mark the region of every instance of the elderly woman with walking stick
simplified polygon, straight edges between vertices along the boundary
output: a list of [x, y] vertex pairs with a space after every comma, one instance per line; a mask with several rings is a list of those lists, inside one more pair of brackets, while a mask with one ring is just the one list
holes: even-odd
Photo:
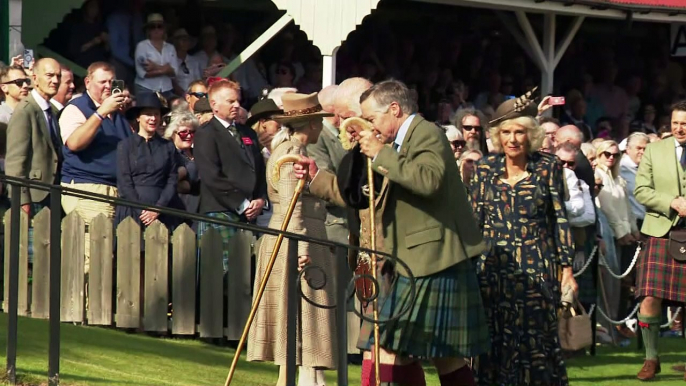
[[[271, 228], [280, 228], [286, 217], [288, 205], [295, 193], [299, 182], [293, 171], [293, 163], [279, 163], [284, 157], [305, 155], [305, 145], [316, 143], [322, 129], [322, 118], [333, 114], [323, 112], [316, 93], [308, 95], [292, 93], [283, 96], [283, 114], [272, 117], [284, 126], [274, 137], [271, 147], [272, 153], [267, 166], [268, 194], [274, 210], [270, 223]], [[268, 265], [270, 256], [277, 247], [277, 236], [265, 235], [261, 241], [258, 256], [256, 277], [260, 278], [269, 275], [265, 290], [249, 333], [248, 361], [270, 361], [280, 366], [278, 385], [286, 385], [286, 319], [288, 286], [293, 284], [288, 282], [288, 239], [283, 242], [270, 275]], [[323, 370], [336, 368], [335, 348], [336, 325], [335, 310], [315, 307], [301, 298], [301, 303], [298, 324], [297, 363], [299, 367], [299, 386], [316, 386], [325, 385]], [[298, 262], [301, 269], [310, 263], [322, 269], [306, 273], [306, 279], [315, 286], [324, 282], [322, 290], [314, 290], [305, 281], [301, 285], [304, 296], [321, 305], [333, 305], [335, 301], [335, 262], [329, 247], [302, 242], [298, 243]], [[305, 192], [295, 205], [287, 231], [322, 239], [326, 238], [325, 221], [327, 212], [323, 201]], [[255, 284], [255, 293], [258, 293], [259, 279]]]

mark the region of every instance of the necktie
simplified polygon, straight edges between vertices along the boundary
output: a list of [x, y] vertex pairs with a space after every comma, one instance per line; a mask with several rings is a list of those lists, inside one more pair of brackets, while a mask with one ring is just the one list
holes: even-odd
[[680, 162], [682, 169], [686, 169], [686, 144], [681, 144], [682, 149], [682, 153], [680, 158]]
[[399, 144], [395, 142], [394, 142], [392, 146], [393, 150], [397, 152], [399, 148]]
[[60, 143], [57, 125], [53, 116], [51, 108], [45, 110], [47, 118], [49, 133], [50, 131], [51, 140], [54, 146], [55, 150], [60, 149]]
[[235, 125], [236, 124], [232, 122], [228, 127], [228, 129], [234, 139], [241, 145], [242, 145], [241, 138], [239, 133]]

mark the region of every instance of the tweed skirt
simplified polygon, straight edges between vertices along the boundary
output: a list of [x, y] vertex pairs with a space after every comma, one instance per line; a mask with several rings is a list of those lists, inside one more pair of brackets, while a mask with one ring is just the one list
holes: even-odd
[[668, 238], [663, 238], [649, 237], [647, 244], [642, 251], [637, 263], [636, 274], [637, 280], [636, 297], [641, 298], [648, 296], [654, 297], [677, 303], [682, 303], [686, 302], [686, 264], [675, 260], [668, 255]]
[[[235, 234], [237, 230], [236, 228], [229, 226], [224, 226], [206, 222], [200, 222], [198, 226], [198, 233], [197, 231], [198, 242], [200, 242], [204, 234], [211, 228], [212, 228], [218, 231], [221, 237], [223, 244], [223, 249], [222, 258], [224, 272], [228, 272], [229, 248], [229, 241]], [[210, 213], [207, 213], [208, 216], [223, 220], [231, 221], [240, 222], [240, 217], [234, 213], [230, 212], [214, 212]]]
[[[380, 346], [401, 356], [417, 358], [437, 358], [470, 357], [486, 352], [490, 347], [488, 325], [474, 268], [471, 261], [467, 260], [438, 273], [416, 279], [416, 300], [412, 304], [411, 293], [411, 280], [405, 276], [393, 275], [393, 281], [386, 291], [381, 291], [379, 299], [379, 320], [384, 321], [409, 308], [398, 320], [380, 324]], [[374, 344], [373, 324], [364, 320], [360, 333], [360, 343], [358, 347], [363, 350], [371, 350]]]

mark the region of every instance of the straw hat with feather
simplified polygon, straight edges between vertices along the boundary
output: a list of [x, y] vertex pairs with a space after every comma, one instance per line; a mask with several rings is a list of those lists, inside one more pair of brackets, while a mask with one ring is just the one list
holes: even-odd
[[273, 119], [282, 124], [292, 124], [305, 121], [318, 120], [325, 117], [332, 117], [334, 114], [323, 111], [322, 107], [318, 100], [317, 93], [308, 94], [292, 93], [288, 93], [282, 96], [283, 108], [283, 114], [273, 116], [272, 119]]

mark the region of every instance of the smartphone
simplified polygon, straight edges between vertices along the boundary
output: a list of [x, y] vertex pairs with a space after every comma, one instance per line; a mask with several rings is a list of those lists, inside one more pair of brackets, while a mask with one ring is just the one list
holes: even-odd
[[549, 104], [553, 106], [561, 105], [565, 105], [565, 97], [551, 97], [549, 101]]
[[25, 49], [23, 55], [23, 67], [26, 69], [30, 68], [32, 63], [34, 60], [34, 53], [33, 49]]
[[118, 80], [116, 79], [112, 81], [112, 93], [113, 95], [116, 94], [123, 92], [125, 88], [125, 82], [122, 80]]

